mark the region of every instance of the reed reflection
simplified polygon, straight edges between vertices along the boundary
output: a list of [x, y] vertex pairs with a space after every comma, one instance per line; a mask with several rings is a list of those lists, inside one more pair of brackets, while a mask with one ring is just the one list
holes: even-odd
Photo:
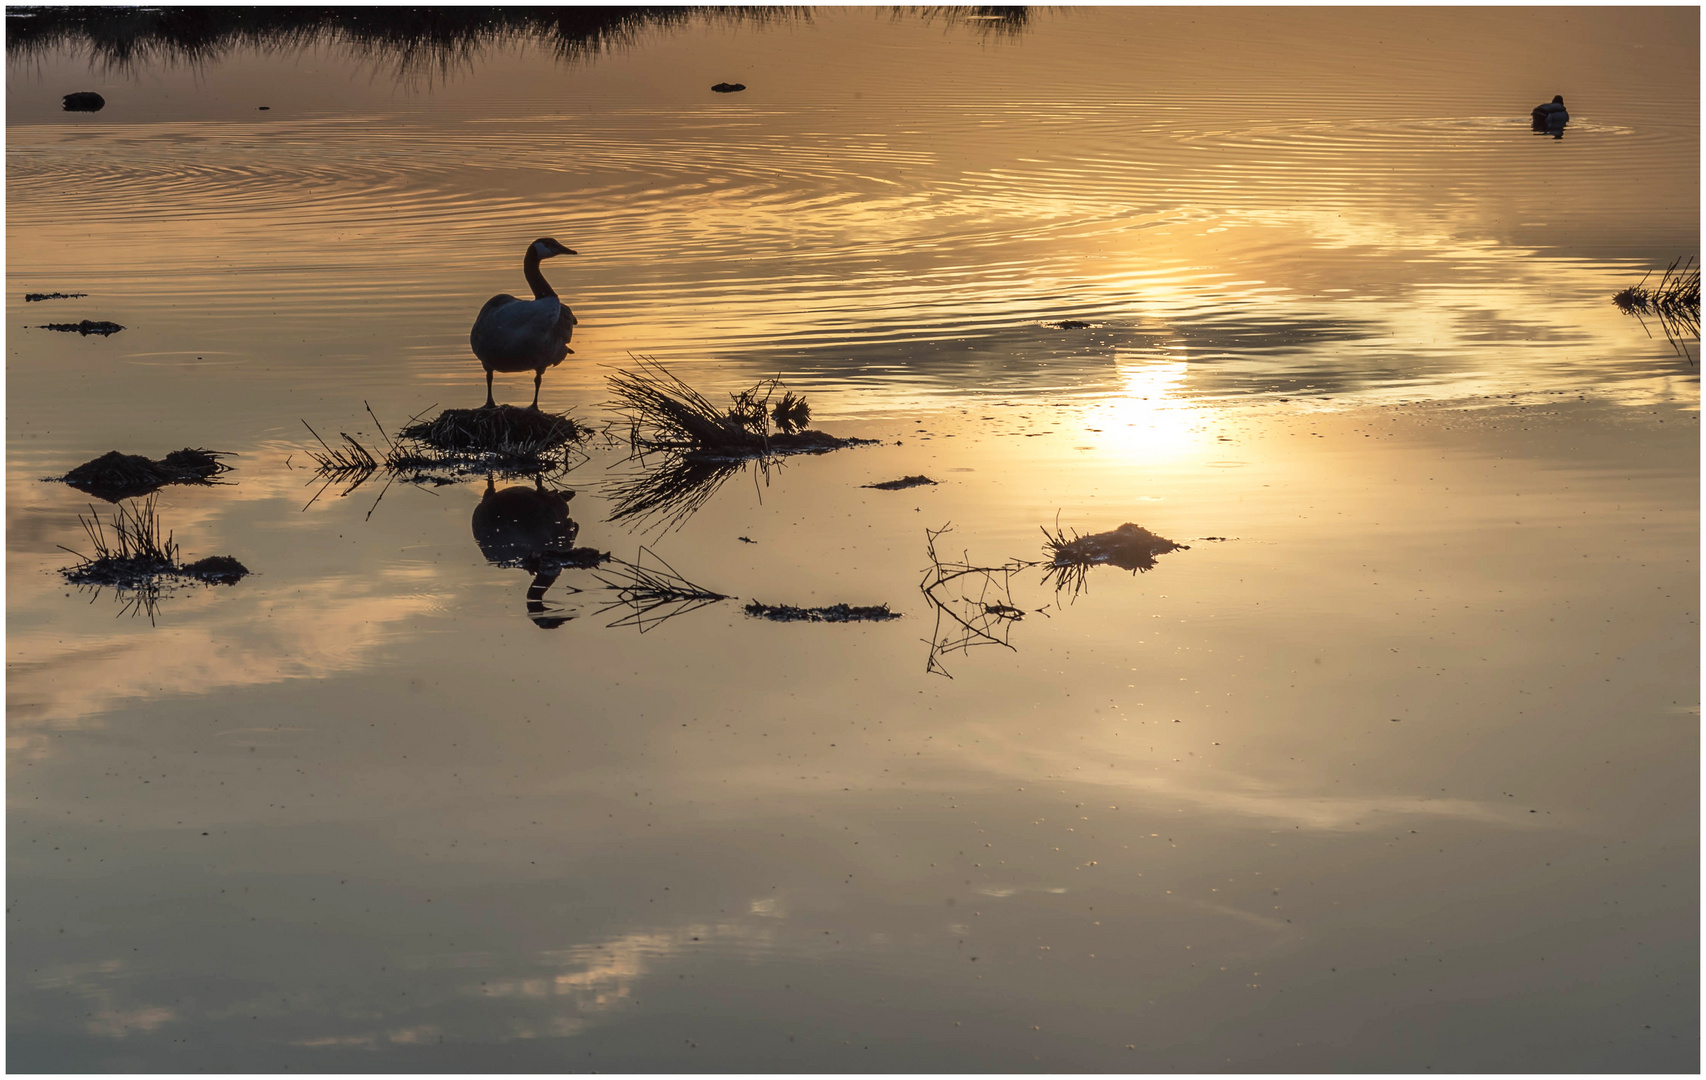
[[541, 629], [555, 629], [575, 616], [553, 612], [546, 607], [545, 593], [556, 583], [563, 569], [595, 567], [610, 557], [590, 547], [575, 547], [579, 526], [568, 514], [568, 504], [576, 492], [546, 488], [538, 476], [531, 487], [519, 485], [497, 489], [494, 477], [488, 473], [485, 491], [472, 513], [472, 533], [484, 557], [495, 565], [522, 569], [534, 575], [526, 591], [526, 612]]

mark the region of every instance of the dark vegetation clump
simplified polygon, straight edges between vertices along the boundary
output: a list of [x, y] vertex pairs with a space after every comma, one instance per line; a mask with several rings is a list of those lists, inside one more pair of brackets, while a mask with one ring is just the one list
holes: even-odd
[[74, 92], [64, 96], [62, 100], [62, 111], [97, 112], [104, 108], [105, 102], [103, 96], [95, 92]]
[[107, 336], [121, 331], [126, 328], [119, 324], [108, 321], [95, 321], [85, 319], [78, 323], [61, 323], [43, 324], [39, 328], [65, 332], [74, 332], [86, 336], [93, 334]]
[[773, 454], [824, 452], [870, 440], [843, 439], [803, 427], [810, 420], [810, 409], [804, 398], [789, 392], [773, 377], [739, 393], [731, 393], [729, 406], [720, 408], [651, 358], [637, 357], [638, 369], [618, 372], [609, 379], [619, 407], [628, 413], [631, 446], [636, 452], [662, 452], [702, 458], [748, 459]]
[[935, 485], [939, 482], [922, 475], [912, 475], [896, 479], [862, 486], [866, 488], [888, 491], [898, 490], [927, 485]]
[[1079, 320], [1063, 320], [1052, 325], [1060, 329], [1082, 329], [1089, 328], [1091, 324], [1087, 322]]
[[1188, 547], [1159, 536], [1133, 523], [1126, 523], [1113, 530], [1081, 536], [1074, 532], [1070, 540], [1058, 526], [1053, 534], [1044, 528], [1044, 552], [1050, 557], [1045, 564], [1045, 579], [1054, 579], [1057, 590], [1071, 584], [1075, 592], [1082, 588], [1088, 569], [1097, 565], [1111, 565], [1136, 572], [1145, 572], [1155, 567], [1157, 556]]
[[614, 598], [599, 609], [600, 616], [622, 608], [625, 613], [607, 625], [611, 627], [635, 626], [643, 633], [671, 618], [729, 598], [688, 580], [648, 548], [641, 547], [634, 562], [611, 558], [609, 569], [593, 571], [605, 589], [614, 593]]
[[730, 93], [744, 91], [746, 88], [745, 84], [721, 82], [712, 86], [713, 92], [722, 93]]
[[537, 409], [503, 405], [492, 408], [446, 409], [434, 420], [412, 424], [401, 431], [401, 438], [418, 442], [439, 451], [492, 453], [511, 458], [537, 456], [584, 437], [589, 432], [567, 416], [548, 413]]
[[230, 556], [210, 556], [185, 565], [179, 562], [179, 549], [171, 533], [163, 531], [153, 495], [138, 503], [119, 506], [105, 524], [91, 507], [91, 515], [77, 517], [92, 546], [92, 556], [64, 547], [80, 561], [59, 571], [68, 583], [82, 587], [113, 587], [132, 614], [147, 613], [152, 621], [160, 597], [174, 584], [191, 581], [206, 584], [235, 584], [251, 571]]
[[216, 484], [215, 476], [232, 468], [218, 460], [230, 454], [195, 448], [186, 448], [168, 454], [165, 459], [157, 461], [138, 455], [127, 455], [113, 450], [73, 469], [60, 479], [79, 490], [110, 502], [150, 493], [165, 485], [179, 483]]
[[885, 621], [900, 618], [900, 614], [890, 610], [887, 604], [857, 607], [843, 603], [825, 607], [806, 608], [789, 605], [767, 605], [754, 601], [747, 604], [744, 610], [750, 616], [781, 622], [809, 621], [814, 622], [848, 622]]
[[455, 483], [475, 476], [542, 477], [563, 473], [572, 467], [574, 446], [593, 433], [568, 417], [505, 405], [491, 409], [449, 409], [430, 422], [414, 417], [394, 441], [367, 407], [386, 445], [382, 457], [347, 433], [340, 433], [341, 443], [331, 445], [304, 421], [320, 448], [306, 451], [316, 467], [313, 480], [322, 484], [310, 505], [333, 484], [344, 485], [339, 497], [351, 494], [378, 471], [384, 471], [390, 481], [440, 485]]
[[1655, 316], [1674, 349], [1692, 362], [1683, 340], [1689, 338], [1699, 339], [1701, 268], [1690, 258], [1675, 260], [1665, 271], [1658, 284], [1650, 289], [1646, 284], [1651, 272], [1634, 286], [1625, 289], [1614, 295], [1613, 301], [1623, 313], [1637, 318], [1646, 326], [1643, 316]]
[[23, 298], [27, 302], [34, 302], [59, 299], [80, 298], [89, 295], [84, 293], [26, 293]]

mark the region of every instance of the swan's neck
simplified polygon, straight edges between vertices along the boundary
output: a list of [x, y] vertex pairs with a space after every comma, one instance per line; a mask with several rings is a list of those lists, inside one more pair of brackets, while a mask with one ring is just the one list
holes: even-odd
[[524, 273], [527, 281], [533, 291], [535, 299], [540, 299], [557, 295], [543, 276], [540, 270], [540, 256], [530, 247], [524, 261]]

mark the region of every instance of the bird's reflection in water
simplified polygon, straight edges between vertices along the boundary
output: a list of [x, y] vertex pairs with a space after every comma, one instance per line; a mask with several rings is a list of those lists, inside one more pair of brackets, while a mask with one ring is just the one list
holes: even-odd
[[594, 566], [608, 557], [590, 548], [575, 548], [579, 525], [569, 516], [567, 507], [575, 491], [545, 489], [541, 478], [535, 477], [533, 486], [518, 485], [498, 489], [489, 473], [486, 488], [472, 515], [472, 533], [483, 555], [495, 565], [521, 568], [535, 575], [526, 592], [526, 611], [539, 627], [552, 630], [573, 618], [573, 614], [553, 613], [546, 608], [545, 595], [565, 568]]

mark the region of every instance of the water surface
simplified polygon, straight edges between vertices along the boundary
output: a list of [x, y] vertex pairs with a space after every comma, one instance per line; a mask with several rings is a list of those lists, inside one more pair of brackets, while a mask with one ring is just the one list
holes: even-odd
[[[9, 1066], [18, 1071], [1692, 1071], [1698, 1068], [1698, 349], [1620, 314], [1610, 295], [1698, 248], [1698, 11], [1569, 9], [1537, 33], [1532, 10], [1092, 9], [1038, 11], [1016, 26], [853, 8], [769, 21], [695, 18], [570, 62], [522, 37], [496, 41], [449, 68], [405, 69], [332, 40], [108, 69], [72, 45], [10, 59], [7, 107]], [[571, 361], [545, 375], [542, 405], [611, 429], [562, 477], [580, 542], [637, 561], [643, 546], [688, 578], [735, 598], [637, 630], [588, 571], [565, 571], [530, 618], [528, 570], [489, 563], [472, 524], [486, 482], [316, 492], [304, 422], [375, 444], [411, 416], [482, 401], [466, 330], [487, 295], [520, 291], [522, 247], [548, 234], [580, 252], [545, 266], [580, 318]], [[650, 355], [715, 397], [779, 372], [828, 431], [880, 442], [733, 476], [681, 520], [610, 521], [618, 487], [637, 476], [605, 378]], [[147, 617], [61, 580], [91, 500], [43, 479], [113, 448], [158, 457], [185, 444], [236, 452], [226, 486], [166, 488], [157, 505], [187, 557], [234, 554], [256, 573], [236, 586], [179, 590]], [[1076, 597], [1024, 570], [1001, 598], [1026, 614], [963, 652], [919, 586], [928, 551], [981, 566], [1041, 558], [1042, 529], [1097, 532], [1130, 520], [1186, 545], [1143, 575], [1098, 567]], [[741, 614], [746, 603], [889, 604], [902, 619], [871, 625], [769, 624]], [[1528, 108], [1563, 92], [1572, 115], [1562, 140], [1529, 131]], [[36, 329], [87, 317], [127, 327], [105, 339]], [[861, 485], [920, 472], [941, 483], [888, 493]], [[60, 112], [64, 93], [96, 89], [101, 113]], [[498, 376], [499, 400], [527, 402], [527, 376]]]

